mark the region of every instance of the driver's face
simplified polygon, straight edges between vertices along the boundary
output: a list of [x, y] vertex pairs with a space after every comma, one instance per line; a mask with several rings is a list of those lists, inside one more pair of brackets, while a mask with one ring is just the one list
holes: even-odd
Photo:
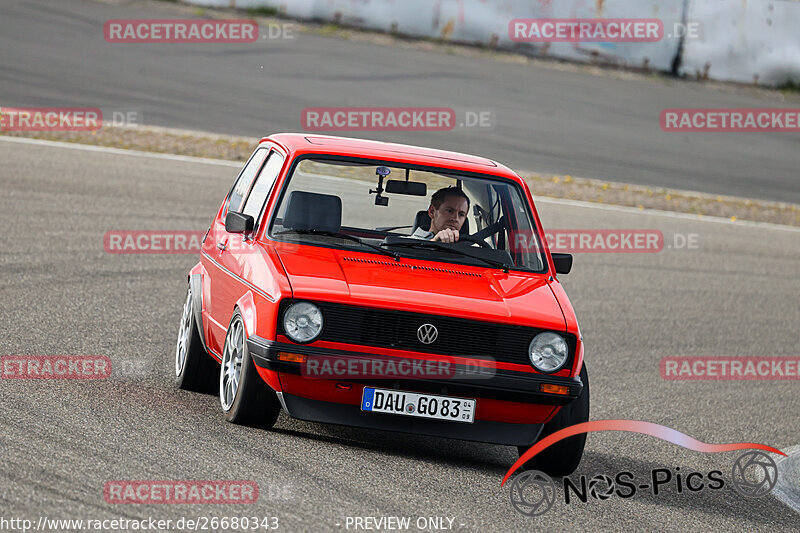
[[448, 195], [445, 200], [437, 210], [431, 205], [428, 211], [432, 221], [430, 231], [435, 234], [442, 230], [448, 228], [459, 232], [465, 221], [467, 216], [468, 205], [466, 199], [453, 195]]

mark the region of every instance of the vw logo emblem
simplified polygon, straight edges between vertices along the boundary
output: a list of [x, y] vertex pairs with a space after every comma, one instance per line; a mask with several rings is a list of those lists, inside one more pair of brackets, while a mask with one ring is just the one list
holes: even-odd
[[423, 324], [418, 328], [417, 332], [417, 336], [419, 341], [424, 344], [431, 344], [437, 340], [438, 334], [438, 330], [434, 325], [430, 324]]

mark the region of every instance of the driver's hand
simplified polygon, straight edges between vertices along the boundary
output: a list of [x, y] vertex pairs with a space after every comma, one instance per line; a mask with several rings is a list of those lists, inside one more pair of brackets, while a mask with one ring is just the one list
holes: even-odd
[[453, 229], [447, 228], [440, 231], [431, 241], [439, 241], [445, 243], [453, 243], [459, 241], [459, 232]]

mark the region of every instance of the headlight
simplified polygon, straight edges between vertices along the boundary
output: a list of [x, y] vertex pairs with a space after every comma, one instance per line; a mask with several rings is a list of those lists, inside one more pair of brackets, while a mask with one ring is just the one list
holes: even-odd
[[299, 343], [306, 343], [311, 341], [318, 337], [322, 330], [324, 322], [323, 316], [321, 310], [314, 304], [307, 302], [298, 302], [289, 306], [285, 311], [283, 317], [283, 324], [284, 330], [289, 338], [293, 341]]
[[539, 371], [548, 373], [553, 372], [561, 368], [567, 360], [569, 351], [566, 340], [560, 335], [550, 332], [546, 332], [538, 335], [532, 340], [529, 346], [529, 358], [534, 367]]

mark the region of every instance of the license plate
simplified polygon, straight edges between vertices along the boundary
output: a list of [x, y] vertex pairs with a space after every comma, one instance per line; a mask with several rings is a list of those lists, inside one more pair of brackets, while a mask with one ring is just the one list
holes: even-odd
[[470, 423], [474, 422], [474, 415], [476, 400], [472, 399], [458, 398], [394, 390], [389, 390], [364, 387], [361, 407], [362, 411], [386, 413], [442, 420]]

